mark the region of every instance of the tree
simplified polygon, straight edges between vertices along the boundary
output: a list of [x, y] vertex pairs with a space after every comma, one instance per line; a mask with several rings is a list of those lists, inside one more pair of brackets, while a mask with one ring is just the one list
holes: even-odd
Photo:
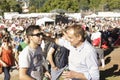
[[120, 7], [120, 0], [109, 0], [108, 5], [110, 10], [118, 9], [119, 11]]
[[[29, 0], [29, 6], [30, 12], [40, 12], [40, 8], [43, 7], [44, 3], [48, 1], [46, 0]], [[35, 10], [32, 10], [33, 9]]]
[[77, 12], [79, 9], [79, 5], [77, 0], [61, 0], [63, 1], [59, 0], [48, 0], [43, 7], [42, 9], [41, 7], [41, 11], [44, 12], [48, 12], [55, 9], [63, 9], [67, 11], [73, 12]]
[[90, 9], [94, 11], [95, 12], [99, 7], [100, 1], [102, 0], [90, 0]]
[[30, 6], [29, 11], [30, 13], [35, 12], [36, 12], [36, 7], [34, 6]]
[[56, 9], [60, 9], [70, 12], [79, 12], [81, 10], [88, 10], [90, 9], [95, 12], [96, 11], [110, 11], [110, 10], [112, 11], [116, 9], [119, 10], [120, 8], [120, 0], [0, 0], [0, 13], [5, 12], [10, 12], [10, 11], [22, 13], [22, 11], [23, 1], [27, 1], [29, 4], [29, 11], [32, 12], [50, 12], [52, 10]]
[[80, 0], [79, 2], [79, 6], [81, 10], [88, 10], [89, 8], [89, 4], [90, 4], [89, 0]]
[[22, 7], [18, 4], [16, 4], [12, 6], [12, 8], [13, 12], [17, 12], [22, 13]]
[[0, 2], [0, 6], [1, 4], [0, 9], [4, 12], [10, 11], [10, 7], [9, 3], [5, 0], [1, 1]]
[[107, 0], [101, 0], [99, 6], [99, 10], [101, 11], [105, 11], [105, 10], [107, 3], [108, 5]]
[[17, 12], [22, 12], [22, 8], [21, 7], [18, 3], [18, 2], [15, 1], [17, 0], [2, 0], [4, 1], [0, 1], [0, 10], [2, 10], [2, 12], [12, 12], [10, 11]]

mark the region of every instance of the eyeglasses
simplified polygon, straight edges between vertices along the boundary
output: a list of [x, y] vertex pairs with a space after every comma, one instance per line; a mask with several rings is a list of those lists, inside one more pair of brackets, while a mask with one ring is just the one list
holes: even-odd
[[31, 34], [31, 36], [33, 36], [42, 37], [43, 35], [43, 33], [41, 32], [36, 34]]

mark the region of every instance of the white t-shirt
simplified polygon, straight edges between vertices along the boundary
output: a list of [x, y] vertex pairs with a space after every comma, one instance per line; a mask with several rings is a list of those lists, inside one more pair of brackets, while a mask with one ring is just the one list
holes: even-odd
[[28, 68], [28, 72], [27, 72], [29, 76], [30, 76], [36, 79], [37, 80], [41, 80], [41, 76], [43, 73], [43, 69], [42, 65], [44, 60], [43, 59], [42, 51], [41, 47], [36, 48], [38, 49], [33, 49], [28, 46], [26, 46], [20, 54], [19, 57], [19, 67], [22, 68]]
[[101, 38], [101, 34], [98, 30], [98, 32], [95, 32], [91, 34], [91, 40], [98, 39], [96, 38]]

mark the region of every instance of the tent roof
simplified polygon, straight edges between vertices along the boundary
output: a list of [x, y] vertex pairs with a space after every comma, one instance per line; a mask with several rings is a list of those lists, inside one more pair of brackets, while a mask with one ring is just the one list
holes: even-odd
[[56, 21], [52, 19], [47, 17], [43, 17], [45, 18], [38, 19], [36, 22], [36, 25], [42, 25], [43, 24], [44, 26], [45, 22], [52, 22]]
[[92, 14], [84, 17], [92, 17], [90, 18], [94, 17], [97, 17], [99, 15], [97, 15], [94, 13]]
[[40, 19], [39, 20], [47, 22], [47, 21], [50, 22], [54, 22], [54, 20], [50, 18], [46, 17]]

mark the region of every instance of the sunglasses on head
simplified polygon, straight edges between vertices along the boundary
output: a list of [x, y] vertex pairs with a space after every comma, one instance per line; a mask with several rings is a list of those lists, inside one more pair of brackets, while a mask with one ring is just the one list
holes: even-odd
[[37, 36], [38, 37], [43, 36], [43, 33], [41, 32], [36, 34], [31, 34], [31, 36]]

